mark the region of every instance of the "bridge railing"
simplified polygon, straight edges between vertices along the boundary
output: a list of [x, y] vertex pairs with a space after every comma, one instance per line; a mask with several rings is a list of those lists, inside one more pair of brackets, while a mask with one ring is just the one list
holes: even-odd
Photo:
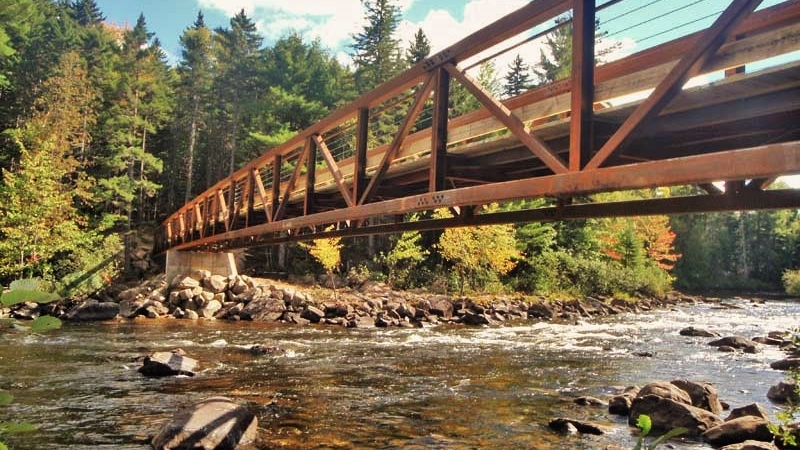
[[[468, 76], [482, 63], [502, 61], [519, 48], [519, 43], [545, 39], [570, 20], [553, 27], [553, 21], [569, 13], [585, 15], [585, 11], [573, 9], [585, 3], [572, 0], [535, 0], [516, 12], [502, 18], [418, 64], [312, 125], [285, 143], [271, 149], [197, 196], [164, 221], [157, 237], [158, 251], [193, 243], [212, 246], [216, 236], [257, 224], [287, 221], [282, 231], [290, 233], [298, 227], [286, 220], [334, 209], [358, 207], [393, 196], [380, 186], [386, 176], [398, 177], [432, 163], [428, 161], [444, 154], [452, 158], [469, 151], [487, 137], [494, 139], [500, 134], [527, 139], [532, 128], [540, 139], [546, 138], [552, 117], [563, 119], [586, 107], [584, 98], [573, 95], [580, 87], [574, 74], [500, 102]], [[678, 64], [679, 60], [702, 39], [702, 31], [684, 34], [702, 21], [694, 21], [685, 26], [652, 33], [651, 45], [659, 34], [679, 33], [677, 37], [615, 61], [579, 69], [584, 78], [590, 73], [593, 84], [588, 109], [625, 95], [653, 88]], [[735, 26], [735, 37], [704, 61], [701, 73], [720, 71], [799, 49], [800, 1], [791, 0], [755, 13]], [[541, 175], [583, 170], [587, 160], [575, 161], [576, 155], [566, 149], [549, 152], [532, 143], [532, 150], [541, 160]], [[480, 100], [476, 109], [451, 118], [447, 97], [458, 82]], [[610, 22], [639, 10], [640, 2], [609, 0], [592, 12], [607, 14]], [[447, 189], [431, 164], [430, 192]], [[573, 66], [593, 56], [581, 55], [578, 48], [573, 55]], [[596, 40], [595, 34], [575, 29], [587, 39]], [[624, 27], [617, 28], [608, 35], [624, 33]]]

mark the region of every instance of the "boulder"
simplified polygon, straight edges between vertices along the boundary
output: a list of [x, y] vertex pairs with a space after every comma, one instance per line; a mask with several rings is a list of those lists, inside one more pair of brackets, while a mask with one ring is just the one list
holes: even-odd
[[779, 450], [773, 443], [767, 442], [749, 440], [744, 442], [735, 444], [727, 445], [719, 450]]
[[637, 396], [632, 404], [628, 421], [630, 425], [635, 425], [639, 416], [643, 414], [648, 415], [651, 419], [653, 429], [657, 431], [668, 431], [680, 427], [684, 427], [688, 430], [687, 435], [696, 437], [723, 422], [720, 417], [706, 410], [655, 395]]
[[652, 395], [676, 401], [683, 404], [692, 405], [692, 399], [688, 393], [674, 384], [662, 381], [656, 381], [648, 384], [643, 387], [636, 396], [637, 398]]
[[770, 367], [775, 370], [780, 370], [784, 371], [800, 367], [800, 358], [795, 357], [792, 357], [776, 361], [770, 364]]
[[222, 308], [222, 304], [216, 300], [211, 300], [206, 303], [203, 307], [198, 310], [198, 315], [204, 318], [209, 319], [213, 318], [216, 313]]
[[605, 406], [606, 402], [597, 398], [589, 396], [584, 396], [573, 399], [573, 403], [583, 406]]
[[429, 306], [429, 312], [442, 318], [447, 319], [451, 318], [453, 315], [454, 308], [451, 300], [449, 296], [443, 295], [431, 296], [428, 300]]
[[555, 312], [552, 306], [546, 303], [540, 301], [530, 304], [527, 311], [529, 317], [539, 318], [546, 319], [551, 319], [556, 316]]
[[203, 285], [206, 290], [214, 294], [222, 293], [227, 289], [228, 285], [228, 281], [226, 277], [219, 275], [210, 275], [212, 276], [203, 279]]
[[705, 441], [714, 446], [722, 446], [732, 444], [741, 443], [748, 440], [752, 440], [770, 442], [773, 440], [773, 433], [768, 429], [769, 422], [765, 419], [753, 416], [744, 416], [727, 421], [705, 431], [701, 436]]
[[753, 403], [745, 406], [733, 409], [725, 420], [729, 421], [740, 417], [749, 416], [759, 417], [764, 419], [768, 419], [768, 414], [766, 410], [761, 406], [757, 403]]
[[683, 336], [704, 337], [717, 337], [721, 336], [718, 333], [703, 329], [690, 326], [680, 330], [679, 334]]
[[778, 346], [783, 345], [784, 340], [770, 337], [766, 336], [761, 336], [757, 337], [754, 337], [752, 340], [757, 343], [765, 345]]
[[708, 343], [709, 346], [724, 347], [731, 347], [735, 349], [741, 349], [748, 352], [748, 349], [754, 349], [756, 344], [751, 340], [741, 336], [728, 336], [712, 341]]
[[580, 433], [585, 434], [602, 435], [606, 432], [599, 426], [591, 423], [565, 418], [557, 418], [550, 421], [548, 425], [551, 429], [564, 434], [571, 434], [572, 427]]
[[609, 413], [618, 415], [627, 416], [629, 415], [631, 406], [634, 398], [638, 395], [640, 388], [632, 386], [627, 388], [620, 394], [613, 397], [609, 402]]
[[260, 296], [247, 303], [239, 314], [242, 319], [249, 320], [274, 321], [279, 320], [287, 310], [284, 301], [265, 296]]
[[164, 425], [153, 439], [151, 443], [155, 450], [233, 450], [242, 446], [252, 444], [255, 440], [257, 432], [257, 419], [251, 411], [227, 398], [221, 397], [212, 397], [179, 411], [169, 422]]
[[113, 302], [99, 302], [96, 300], [90, 299], [72, 308], [65, 317], [69, 320], [82, 321], [97, 321], [113, 319], [119, 314], [120, 308], [118, 304]]
[[301, 317], [313, 323], [319, 323], [321, 319], [325, 318], [325, 313], [320, 309], [312, 305], [307, 305], [301, 314]]
[[22, 320], [33, 320], [37, 318], [41, 315], [41, 305], [35, 302], [22, 302], [15, 305], [11, 308], [11, 316], [17, 319]]
[[781, 381], [777, 385], [770, 387], [767, 393], [767, 397], [774, 402], [783, 403], [790, 401], [788, 400], [796, 401], [800, 400], [796, 391], [796, 385], [792, 382]]
[[721, 414], [723, 410], [716, 388], [709, 384], [705, 383], [699, 383], [683, 379], [677, 379], [670, 382], [690, 395], [692, 405], [709, 411], [715, 414]]
[[174, 351], [170, 352], [156, 352], [144, 358], [143, 364], [137, 371], [148, 377], [157, 377], [183, 375], [194, 376], [194, 370], [198, 363], [195, 359], [185, 356], [182, 351]]
[[171, 283], [171, 287], [177, 290], [191, 290], [201, 285], [198, 279], [183, 275], [185, 276], [179, 276]]

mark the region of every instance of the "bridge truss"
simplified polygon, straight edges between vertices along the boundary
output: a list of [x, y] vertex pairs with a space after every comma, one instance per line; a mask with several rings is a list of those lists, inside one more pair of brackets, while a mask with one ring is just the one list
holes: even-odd
[[[599, 10], [637, 3], [629, 0], [611, 0], [599, 6], [585, 0], [536, 0], [452, 45], [336, 111], [283, 144], [269, 150], [180, 208], [164, 221], [157, 234], [156, 251], [200, 249], [213, 251], [333, 236], [351, 236], [498, 223], [711, 211], [800, 207], [800, 189], [767, 190], [777, 177], [800, 172], [800, 0], [790, 0], [756, 11], [759, 0], [732, 0], [709, 27], [668, 41], [606, 64], [595, 64], [595, 21]], [[556, 26], [572, 26], [572, 76], [501, 101], [474, 79], [471, 68], [555, 29], [535, 30], [568, 13], [572, 17]], [[585, 202], [589, 193], [694, 184], [702, 189], [699, 195], [607, 203]], [[535, 198], [551, 199], [552, 206], [519, 211], [488, 213], [483, 205]], [[477, 109], [456, 116], [452, 110], [454, 86], [460, 86], [476, 99]], [[409, 221], [410, 213], [439, 209], [450, 208], [453, 218]], [[693, 76], [723, 74], [717, 80], [694, 87], [683, 87]], [[771, 58], [773, 62], [751, 73], [750, 64]], [[620, 102], [626, 96], [639, 99]]]

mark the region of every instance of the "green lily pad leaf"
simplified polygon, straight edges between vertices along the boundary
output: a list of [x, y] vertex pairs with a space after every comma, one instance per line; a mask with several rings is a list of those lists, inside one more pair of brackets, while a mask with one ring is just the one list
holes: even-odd
[[0, 295], [0, 303], [6, 306], [9, 306], [24, 302], [49, 303], [60, 298], [58, 295], [51, 293], [39, 291], [23, 290], [11, 290]]
[[44, 315], [46, 316], [41, 316], [34, 320], [31, 324], [31, 331], [40, 333], [60, 328], [62, 324], [61, 320], [55, 317]]
[[14, 399], [13, 395], [9, 393], [4, 391], [0, 391], [0, 406], [2, 406], [10, 404], [13, 400]]
[[4, 422], [0, 422], [0, 431], [12, 433], [29, 432], [37, 430], [38, 428], [36, 425], [28, 423], [18, 423]]
[[4, 443], [0, 442], [0, 450], [8, 450], [8, 448]]

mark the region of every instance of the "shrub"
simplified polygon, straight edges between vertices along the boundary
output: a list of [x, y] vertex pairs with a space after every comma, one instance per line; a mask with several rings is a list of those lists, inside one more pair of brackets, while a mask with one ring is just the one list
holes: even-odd
[[800, 269], [793, 269], [784, 271], [782, 276], [782, 280], [786, 293], [790, 295], [796, 296], [800, 296]]

